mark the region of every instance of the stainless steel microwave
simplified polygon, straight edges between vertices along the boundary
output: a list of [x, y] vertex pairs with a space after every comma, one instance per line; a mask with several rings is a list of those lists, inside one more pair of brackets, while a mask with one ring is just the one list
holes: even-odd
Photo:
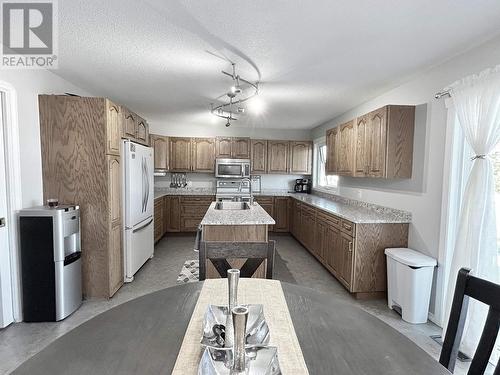
[[215, 173], [215, 177], [220, 178], [250, 178], [250, 159], [216, 159]]

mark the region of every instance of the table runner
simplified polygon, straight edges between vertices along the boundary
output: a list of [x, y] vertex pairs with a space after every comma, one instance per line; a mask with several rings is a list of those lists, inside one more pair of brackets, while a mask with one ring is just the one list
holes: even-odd
[[[263, 304], [265, 318], [270, 330], [270, 346], [278, 347], [278, 356], [282, 374], [305, 375], [309, 374], [306, 366], [281, 285], [278, 280], [255, 279], [240, 278], [239, 282], [238, 299], [238, 304]], [[197, 374], [199, 363], [204, 349], [200, 343], [202, 332], [202, 324], [205, 311], [208, 304], [221, 305], [227, 305], [228, 299], [228, 287], [227, 279], [209, 279], [204, 281], [203, 286], [186, 331], [172, 374], [177, 375], [186, 375]]]

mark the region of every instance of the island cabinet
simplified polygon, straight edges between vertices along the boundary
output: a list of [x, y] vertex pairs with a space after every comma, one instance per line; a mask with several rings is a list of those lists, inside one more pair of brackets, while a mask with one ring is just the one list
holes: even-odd
[[250, 159], [250, 138], [244, 137], [216, 137], [216, 158], [227, 158], [246, 159]]
[[[196, 232], [201, 220], [202, 219], [211, 203], [215, 200], [215, 196], [196, 195], [178, 196], [173, 196], [169, 195], [163, 197], [163, 206], [158, 205], [158, 210], [163, 207], [163, 233], [188, 232]], [[157, 214], [156, 211], [156, 200], [155, 203], [155, 219]]]
[[163, 172], [168, 171], [168, 151], [169, 139], [168, 137], [154, 134], [150, 134], [150, 144], [153, 149], [154, 153], [154, 167], [155, 171]]
[[268, 160], [267, 164], [268, 168], [268, 173], [273, 174], [287, 174], [289, 170], [289, 141], [276, 141], [268, 141]]
[[289, 159], [289, 172], [292, 174], [297, 174], [308, 175], [312, 174], [312, 164], [313, 146], [312, 142], [308, 141], [291, 141], [289, 145], [290, 152]]
[[392, 247], [407, 247], [408, 231], [408, 224], [394, 223], [354, 223], [300, 201], [294, 200], [290, 206], [292, 210], [292, 218], [291, 233], [327, 269], [352, 293], [358, 298], [380, 297], [385, 293], [387, 285], [386, 276], [386, 262], [384, 252], [385, 248]]

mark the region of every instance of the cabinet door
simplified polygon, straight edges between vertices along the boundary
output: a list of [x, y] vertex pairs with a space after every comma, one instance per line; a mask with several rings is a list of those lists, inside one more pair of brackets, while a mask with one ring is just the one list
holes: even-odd
[[289, 141], [268, 141], [268, 173], [275, 174], [288, 174], [289, 145]]
[[355, 120], [346, 123], [339, 126], [339, 160], [338, 171], [339, 175], [343, 175], [352, 176], [354, 173], [355, 151], [355, 147], [354, 143], [355, 139]]
[[111, 226], [110, 228], [108, 248], [108, 258], [109, 266], [108, 270], [109, 290], [109, 297], [113, 296], [119, 288], [123, 285], [124, 279], [124, 270], [122, 246], [122, 229], [120, 224], [115, 226]]
[[326, 258], [328, 240], [327, 235], [328, 237], [327, 225], [323, 221], [318, 218], [316, 223], [315, 244], [315, 254], [321, 261], [323, 263], [327, 265]]
[[180, 196], [168, 196], [168, 202], [167, 223], [167, 232], [180, 232]]
[[250, 138], [232, 138], [231, 147], [231, 154], [233, 158], [242, 159], [249, 159], [250, 157]]
[[162, 202], [163, 200], [163, 214], [162, 218], [163, 220], [162, 237], [168, 231], [170, 210], [170, 203], [169, 198], [168, 196], [164, 196]]
[[[259, 203], [264, 210], [274, 219], [275, 218], [274, 209], [274, 204], [272, 203]], [[269, 225], [268, 228], [269, 231], [274, 231], [274, 225]]]
[[308, 141], [291, 141], [290, 144], [290, 173], [295, 174], [303, 174], [308, 175], [312, 173], [312, 142]]
[[107, 136], [106, 153], [109, 155], [120, 155], [121, 135], [121, 118], [120, 107], [108, 100], [106, 100], [106, 108], [107, 112], [106, 125], [106, 138]]
[[164, 221], [164, 203], [163, 198], [157, 198], [154, 202], [154, 241], [155, 243], [160, 240], [163, 235]]
[[354, 241], [352, 237], [345, 234], [341, 233], [340, 241], [342, 242], [340, 247], [342, 252], [342, 267], [340, 275], [342, 279], [350, 289], [351, 283], [353, 259]]
[[135, 139], [137, 131], [137, 118], [135, 114], [126, 108], [122, 107], [123, 114], [122, 112], [123, 129], [122, 136], [125, 138], [131, 139]]
[[231, 158], [231, 137], [217, 137], [216, 140], [216, 158]]
[[275, 232], [289, 232], [289, 224], [288, 203], [289, 197], [274, 197], [274, 218], [276, 222], [274, 229]]
[[151, 134], [150, 139], [150, 143], [153, 148], [154, 152], [154, 166], [155, 170], [159, 170], [164, 171], [168, 170], [168, 141], [169, 143], [168, 137], [157, 135]]
[[214, 173], [215, 163], [215, 140], [212, 138], [193, 138], [192, 144], [193, 150], [193, 161], [192, 170], [196, 172], [207, 172]]
[[108, 172], [108, 209], [109, 219], [112, 225], [119, 225], [121, 222], [121, 171], [120, 158], [117, 156], [113, 156], [109, 155], [111, 156], [107, 156]]
[[323, 157], [327, 157], [326, 158], [325, 174], [336, 174], [338, 171], [338, 141], [339, 137], [338, 136], [338, 127], [331, 129], [326, 132], [326, 144], [327, 154]]
[[171, 137], [169, 143], [169, 153], [170, 171], [177, 172], [187, 172], [191, 171], [191, 138], [181, 138]]
[[369, 151], [368, 153], [369, 142], [368, 133], [369, 135], [368, 126], [368, 117], [369, 116], [365, 115], [356, 119], [355, 136], [355, 168], [354, 173], [356, 177], [363, 177], [367, 175], [368, 168], [369, 162]]
[[146, 145], [149, 145], [149, 125], [145, 120], [140, 117], [137, 116], [136, 136], [135, 137], [136, 141]]
[[291, 219], [292, 227], [292, 232], [293, 236], [297, 239], [299, 239], [300, 235], [301, 221], [301, 206], [300, 202], [299, 202], [294, 199], [293, 198], [292, 208], [293, 206], [292, 213], [292, 221]]
[[386, 135], [387, 133], [387, 107], [384, 107], [372, 112], [367, 115], [368, 119], [367, 136], [367, 150], [369, 154], [368, 171], [368, 175], [371, 177], [383, 177], [385, 174], [387, 139]]
[[332, 270], [333, 270], [335, 274], [340, 276], [342, 269], [343, 262], [344, 258], [342, 252], [340, 238], [341, 234], [340, 229], [335, 227], [331, 225], [328, 225], [327, 232], [327, 238], [326, 255], [325, 255], [327, 263]]
[[251, 172], [255, 174], [258, 173], [267, 173], [267, 140], [251, 140]]

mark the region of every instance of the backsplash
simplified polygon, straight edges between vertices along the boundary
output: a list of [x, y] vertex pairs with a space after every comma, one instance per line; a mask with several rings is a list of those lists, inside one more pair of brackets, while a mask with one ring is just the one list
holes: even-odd
[[[304, 176], [298, 175], [277, 175], [263, 174], [261, 177], [261, 186], [262, 190], [285, 190], [292, 191], [294, 187], [296, 178], [304, 178]], [[212, 174], [202, 173], [186, 173], [188, 183], [188, 187], [195, 189], [215, 189], [216, 178]], [[155, 189], [161, 189], [170, 187], [171, 177], [171, 173], [167, 173], [166, 176], [158, 176], [154, 178], [154, 183]]]
[[362, 207], [382, 213], [386, 213], [395, 214], [402, 219], [406, 219], [411, 222], [412, 215], [410, 212], [382, 206], [366, 202], [348, 198], [340, 196], [335, 194], [329, 193], [319, 190], [313, 188], [312, 193], [323, 198], [327, 199], [344, 204], [354, 206]]

